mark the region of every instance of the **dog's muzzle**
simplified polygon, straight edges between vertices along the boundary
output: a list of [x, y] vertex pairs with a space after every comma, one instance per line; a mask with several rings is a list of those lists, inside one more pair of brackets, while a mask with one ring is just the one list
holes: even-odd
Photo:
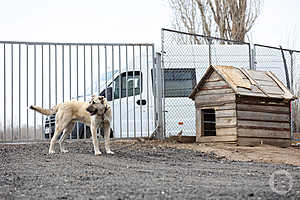
[[92, 106], [88, 106], [90, 107], [87, 107], [86, 111], [91, 115], [89, 116], [92, 116], [96, 114], [97, 114], [98, 110], [99, 109], [97, 109]]

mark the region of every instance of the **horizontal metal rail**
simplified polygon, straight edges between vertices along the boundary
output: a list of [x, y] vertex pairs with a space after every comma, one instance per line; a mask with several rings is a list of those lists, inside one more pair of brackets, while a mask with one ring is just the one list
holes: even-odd
[[36, 42], [18, 41], [0, 41], [1, 44], [16, 44], [33, 45], [66, 45], [64, 46], [72, 45], [77, 46], [75, 45], [84, 46], [154, 46], [154, 43], [83, 43], [65, 42]]

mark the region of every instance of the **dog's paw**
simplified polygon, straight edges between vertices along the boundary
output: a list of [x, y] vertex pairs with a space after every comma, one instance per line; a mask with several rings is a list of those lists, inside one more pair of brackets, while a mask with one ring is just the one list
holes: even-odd
[[98, 152], [95, 152], [95, 156], [98, 156], [102, 154], [99, 150]]
[[65, 149], [61, 150], [61, 153], [68, 153], [69, 151]]
[[108, 154], [114, 155], [113, 154], [115, 153], [113, 151], [109, 150], [105, 152]]
[[55, 154], [55, 151], [53, 150], [49, 150], [49, 154]]

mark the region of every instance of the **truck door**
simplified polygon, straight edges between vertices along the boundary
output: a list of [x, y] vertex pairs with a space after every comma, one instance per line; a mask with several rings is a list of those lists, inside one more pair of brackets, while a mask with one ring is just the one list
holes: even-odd
[[143, 76], [142, 72], [138, 71], [129, 71], [121, 73], [118, 77], [117, 76], [114, 80], [108, 87], [108, 93], [113, 93], [108, 95], [108, 99], [110, 104], [112, 108], [113, 116], [113, 128], [115, 137], [144, 137], [148, 136], [147, 127], [148, 118], [147, 109], [147, 104], [151, 104], [151, 101], [147, 102], [146, 91], [143, 90], [143, 83]]

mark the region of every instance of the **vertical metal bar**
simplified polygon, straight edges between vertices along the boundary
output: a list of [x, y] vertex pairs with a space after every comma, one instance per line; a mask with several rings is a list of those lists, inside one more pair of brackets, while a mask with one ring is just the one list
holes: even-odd
[[[78, 55], [79, 57], [78, 52], [78, 45], [76, 45], [76, 99], [78, 102], [79, 88], [79, 77], [78, 62]], [[79, 140], [79, 130], [78, 121], [76, 124], [77, 136], [77, 140]]]
[[249, 59], [249, 67], [252, 71], [253, 68], [253, 66], [252, 55], [251, 44], [249, 43], [250, 44], [246, 44], [248, 45]]
[[[158, 98], [157, 93], [157, 68], [156, 66], [157, 60], [152, 54], [152, 59], [153, 59], [151, 75], [153, 80], [152, 81], [153, 98], [154, 96], [153, 100], [154, 112], [154, 124], [155, 130], [158, 126], [158, 118], [157, 101]], [[163, 49], [163, 44], [162, 46], [162, 51]], [[153, 47], [152, 50], [153, 52]]]
[[208, 46], [209, 50], [208, 48], [209, 52], [208, 58], [209, 64], [210, 67], [212, 64], [212, 57], [211, 53], [212, 55], [211, 46], [211, 39], [208, 39]]
[[100, 90], [100, 75], [101, 77], [100, 72], [100, 50], [99, 45], [97, 46], [98, 52], [98, 60], [97, 58], [98, 64], [98, 75], [97, 79], [98, 89], [98, 95], [99, 95], [101, 91]]
[[71, 85], [72, 87], [71, 77], [72, 73], [71, 72], [72, 68], [71, 61], [72, 56], [71, 55], [71, 45], [69, 45], [69, 100], [73, 99], [72, 98], [72, 95], [71, 88], [72, 90]]
[[28, 53], [28, 45], [26, 45], [26, 105], [27, 111], [26, 115], [27, 113], [26, 124], [26, 136], [28, 140], [29, 136], [29, 113], [28, 109], [29, 103], [29, 97], [28, 92], [29, 94], [29, 81], [28, 77], [29, 79], [28, 73], [29, 69], [28, 68], [29, 66], [28, 63], [29, 65], [28, 56], [29, 58]]
[[[36, 45], [34, 45], [34, 105], [36, 105]], [[36, 133], [37, 135], [36, 126], [36, 112], [34, 112], [34, 140], [36, 140]]]
[[142, 112], [142, 83], [143, 79], [142, 74], [142, 60], [141, 45], [139, 46], [139, 50], [140, 64], [139, 62], [140, 66], [139, 68], [140, 74], [140, 79], [139, 83], [140, 91], [139, 90], [140, 94], [140, 106], [139, 104], [140, 110], [140, 123], [141, 133], [141, 137], [143, 137], [143, 127]]
[[[294, 133], [296, 126], [294, 117], [296, 116], [294, 114], [295, 112], [293, 101], [290, 101], [291, 115], [290, 113], [291, 129], [291, 137], [294, 141], [294, 138], [295, 140]], [[293, 55], [293, 51], [290, 50], [289, 52], [290, 54], [290, 68], [291, 84], [291, 91], [293, 95], [294, 93], [294, 66]]]
[[146, 96], [147, 100], [147, 136], [150, 137], [150, 120], [149, 105], [150, 104], [149, 99], [149, 57], [148, 59], [149, 55], [149, 51], [148, 53], [149, 47], [148, 45], [146, 48], [146, 59], [147, 65], [146, 63], [147, 73], [146, 72], [147, 80], [147, 98]]
[[[42, 100], [42, 107], [44, 107], [44, 55], [43, 57], [44, 53], [44, 45], [41, 46], [42, 50], [41, 48], [42, 52], [42, 59], [41, 57], [42, 61], [42, 69], [41, 67], [42, 73], [42, 96], [41, 94], [42, 98], [41, 96]], [[44, 127], [44, 117], [42, 114], [42, 130], [41, 139], [44, 139], [44, 130], [45, 132]]]
[[18, 122], [19, 120], [18, 135], [18, 139], [21, 139], [21, 44], [19, 44], [19, 90], [18, 88], [19, 94], [19, 118]]
[[93, 89], [93, 49], [91, 44], [91, 94], [92, 96], [94, 92]]
[[107, 66], [108, 68], [107, 63], [107, 48], [108, 47], [104, 46], [105, 50], [105, 96], [107, 99], [108, 95], [107, 89], [108, 85], [108, 84], [107, 80], [108, 82], [107, 78], [108, 80], [107, 73]]
[[64, 93], [65, 95], [64, 87], [65, 89], [64, 84], [64, 45], [62, 45], [62, 102], [64, 102], [64, 95], [65, 97]]
[[[135, 84], [133, 84], [133, 116], [134, 120], [133, 118], [134, 132], [134, 138], [136, 138], [136, 120], [135, 105]], [[135, 47], [133, 44], [133, 78], [132, 78], [134, 81], [135, 77]]]
[[14, 114], [13, 113], [14, 108], [13, 105], [14, 105], [13, 100], [14, 100], [13, 96], [14, 90], [13, 91], [14, 87], [14, 84], [13, 86], [14, 78], [13, 80], [14, 75], [13, 66], [13, 52], [14, 54], [13, 48], [13, 44], [11, 44], [11, 131], [12, 141], [14, 140], [14, 136], [13, 125], [14, 124], [13, 119]]
[[3, 57], [4, 61], [3, 65], [4, 63], [3, 75], [4, 75], [3, 79], [4, 83], [4, 92], [3, 97], [4, 99], [3, 98], [4, 102], [3, 109], [4, 113], [3, 111], [4, 119], [4, 130], [3, 135], [4, 133], [3, 138], [5, 142], [6, 140], [6, 46], [4, 43], [4, 52]]
[[57, 92], [57, 45], [55, 45], [55, 105], [57, 105], [58, 101], [57, 102], [58, 97]]
[[105, 96], [107, 99], [107, 85], [108, 87], [107, 80], [108, 82], [107, 78], [108, 80], [107, 73], [107, 48], [105, 45], [104, 49], [105, 47]]
[[284, 50], [283, 51], [282, 46], [280, 46], [282, 57], [285, 71], [286, 79], [287, 88], [290, 89], [291, 88], [290, 85], [289, 77], [287, 65], [285, 57]]
[[[49, 75], [49, 110], [51, 107], [51, 92], [52, 94], [51, 89], [51, 47], [49, 44], [49, 70], [48, 68], [49, 72], [48, 71]], [[50, 122], [51, 117], [47, 118], [49, 119], [49, 125], [51, 125], [51, 120]], [[51, 140], [51, 133], [49, 133], [49, 140]]]
[[112, 109], [113, 113], [113, 118], [112, 116], [113, 124], [113, 130], [115, 133], [115, 119], [114, 115], [115, 111], [114, 104], [114, 94], [116, 85], [115, 87], [114, 83], [115, 85], [114, 78], [114, 46], [112, 46], [112, 85], [113, 83], [112, 88], [113, 88], [112, 97], [112, 105], [113, 111]]
[[119, 84], [119, 111], [120, 109], [119, 114], [120, 130], [119, 128], [120, 132], [120, 138], [122, 138], [122, 86], [121, 82], [122, 84], [121, 67], [121, 48], [119, 44], [119, 81], [120, 79]]
[[[155, 60], [155, 64], [153, 61], [153, 68], [155, 67], [156, 84], [155, 86], [156, 90], [155, 109], [153, 110], [156, 110], [155, 117], [155, 121], [158, 134], [161, 134], [165, 136], [165, 126], [163, 118], [164, 114], [166, 114], [162, 111], [165, 110], [164, 98], [164, 80], [163, 82], [161, 78], [162, 76], [162, 68], [164, 68], [164, 64], [165, 44], [165, 37], [164, 30], [162, 30], [161, 38], [162, 42], [162, 49], [161, 54], [155, 53], [154, 48], [152, 50], [152, 57], [154, 62]], [[210, 48], [209, 51], [209, 55], [211, 51], [211, 49]]]
[[[49, 69], [48, 75], [49, 73], [49, 110], [51, 107], [51, 92], [52, 94], [51, 89], [51, 47], [49, 44], [49, 67], [48, 71]], [[49, 138], [50, 140], [50, 137]]]
[[[84, 76], [83, 74], [84, 78], [84, 101], [86, 101], [86, 61], [85, 54], [86, 56], [85, 49], [85, 45], [83, 46], [84, 50], [83, 48], [84, 52], [83, 51], [84, 60], [84, 74], [83, 72]], [[84, 125], [84, 139], [86, 139], [86, 125]]]
[[107, 48], [108, 47], [104, 46], [105, 52], [105, 96], [107, 99], [108, 95], [107, 89], [108, 85], [108, 81], [107, 83], [108, 80], [107, 73], [107, 66], [108, 68], [107, 63]]
[[157, 97], [156, 101], [158, 116], [157, 114], [158, 120], [157, 127], [157, 137], [159, 138], [163, 138], [164, 132], [164, 125], [162, 107], [163, 107], [162, 103], [163, 93], [162, 95], [163, 87], [162, 81], [163, 83], [161, 64], [161, 55], [160, 53], [156, 53], [156, 82], [156, 93]]
[[290, 73], [291, 75], [290, 74], [291, 78], [291, 90], [293, 94], [294, 92], [294, 64], [293, 55], [293, 51], [291, 50], [289, 51], [290, 55], [290, 64], [291, 62], [290, 66], [291, 66]]
[[[73, 99], [72, 98], [71, 85], [72, 84], [71, 79], [71, 74], [72, 76], [71, 71], [71, 45], [69, 45], [69, 100]], [[74, 125], [73, 128], [71, 131], [70, 136], [70, 140], [72, 140]]]
[[85, 51], [85, 44], [83, 47], [83, 53], [84, 63], [82, 64], [84, 64], [83, 68], [84, 66], [83, 70], [84, 70], [83, 74], [84, 82], [84, 101], [86, 101], [86, 62], [85, 53], [86, 49]]
[[256, 70], [256, 45], [253, 45], [252, 49], [251, 50], [251, 61], [252, 69], [255, 70]]
[[[97, 91], [97, 95], [100, 95], [100, 91], [101, 93], [100, 88], [100, 49], [98, 44], [97, 46], [97, 65], [98, 71], [97, 69], [98, 74], [97, 79], [97, 89], [98, 87]], [[98, 131], [100, 132], [99, 128]]]
[[127, 138], [129, 138], [129, 109], [128, 94], [128, 47], [126, 44], [126, 50], [125, 48], [126, 54], [126, 112], [127, 118], [125, 119], [127, 119], [126, 123], [127, 129]]

